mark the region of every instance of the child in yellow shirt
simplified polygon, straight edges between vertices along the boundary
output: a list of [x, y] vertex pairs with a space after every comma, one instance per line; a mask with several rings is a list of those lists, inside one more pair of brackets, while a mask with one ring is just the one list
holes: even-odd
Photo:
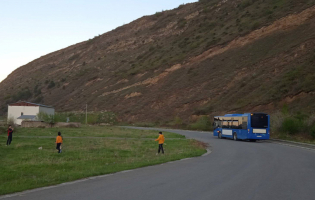
[[158, 141], [159, 143], [158, 154], [159, 154], [161, 150], [163, 155], [164, 153], [163, 145], [165, 140], [165, 139], [163, 134], [161, 133], [163, 132], [159, 132], [159, 137], [154, 141]]

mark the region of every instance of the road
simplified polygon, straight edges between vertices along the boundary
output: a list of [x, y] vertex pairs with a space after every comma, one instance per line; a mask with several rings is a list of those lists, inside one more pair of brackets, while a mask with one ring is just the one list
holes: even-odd
[[0, 199], [21, 200], [31, 200], [35, 199], [46, 200], [64, 199], [71, 200], [98, 200], [103, 199], [116, 200], [172, 200], [176, 199], [183, 200], [226, 200], [230, 199], [237, 200], [276, 200], [283, 199], [302, 200], [315, 199], [315, 151], [273, 143], [263, 142], [252, 142], [236, 141], [225, 139], [220, 139], [213, 137], [211, 133], [177, 130], [171, 130], [173, 132], [185, 135], [188, 138], [193, 138], [204, 142], [209, 143], [212, 153], [205, 156], [137, 169], [75, 182], [29, 191], [22, 193], [5, 196], [0, 197]]

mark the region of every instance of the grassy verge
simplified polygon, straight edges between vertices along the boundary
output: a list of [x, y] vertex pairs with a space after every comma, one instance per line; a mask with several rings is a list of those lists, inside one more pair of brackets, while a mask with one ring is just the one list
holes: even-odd
[[198, 118], [193, 121], [186, 120], [182, 119], [178, 116], [176, 116], [173, 120], [169, 121], [161, 122], [138, 122], [127, 124], [129, 123], [121, 123], [120, 125], [130, 126], [145, 127], [161, 127], [178, 129], [187, 130], [206, 131], [212, 131], [213, 129], [212, 125], [213, 119], [206, 115], [200, 115]]
[[282, 132], [275, 132], [277, 133], [273, 133], [271, 136], [272, 139], [278, 139], [291, 141], [305, 143], [311, 144], [315, 144], [315, 139], [314, 139], [307, 134], [303, 133], [299, 133], [294, 135], [287, 134]]
[[[185, 139], [179, 140], [166, 140], [165, 147], [165, 155], [156, 156], [157, 148], [157, 144], [152, 137], [157, 135], [150, 131], [131, 130], [127, 130], [114, 127], [101, 127], [104, 129], [104, 138], [64, 138], [63, 153], [58, 155], [55, 149], [55, 138], [28, 138], [14, 137], [11, 146], [5, 146], [6, 137], [4, 133], [0, 137], [0, 157], [1, 161], [0, 170], [0, 179], [2, 183], [0, 186], [0, 195], [46, 186], [79, 179], [87, 177], [100, 175], [157, 164], [189, 157], [199, 156], [206, 152], [205, 147], [202, 143], [192, 140]], [[119, 136], [132, 136], [137, 135], [143, 137], [144, 134], [153, 140], [140, 140], [136, 138], [128, 140], [117, 140], [106, 138], [105, 133], [110, 133], [115, 134], [117, 130]], [[22, 132], [32, 135], [38, 135], [52, 129], [19, 129], [16, 135]], [[78, 129], [68, 129], [67, 133], [75, 134], [75, 130], [85, 132], [86, 127]], [[91, 132], [98, 133], [99, 127], [88, 127]], [[173, 137], [179, 138], [180, 137], [170, 133], [168, 138]], [[129, 131], [133, 134], [125, 135]], [[75, 135], [85, 136], [83, 133]], [[62, 130], [65, 132], [64, 137], [66, 134], [66, 130]], [[42, 147], [42, 150], [37, 148]]]
[[[109, 126], [83, 126], [80, 128], [46, 128], [48, 129], [42, 128], [43, 129], [37, 128], [20, 128], [16, 130], [15, 134], [23, 136], [57, 136], [58, 131], [60, 131], [64, 137], [71, 136], [80, 137], [104, 137], [139, 138], [158, 138], [158, 131], [150, 130], [140, 130], [124, 128]], [[162, 132], [166, 138], [186, 138], [183, 136], [178, 134], [167, 132]]]
[[271, 137], [274, 139], [280, 139], [293, 141], [306, 143], [315, 144], [315, 114], [308, 114], [299, 112], [295, 113], [288, 112], [288, 108], [284, 107], [281, 112], [277, 112], [271, 115], [271, 128], [272, 132]]

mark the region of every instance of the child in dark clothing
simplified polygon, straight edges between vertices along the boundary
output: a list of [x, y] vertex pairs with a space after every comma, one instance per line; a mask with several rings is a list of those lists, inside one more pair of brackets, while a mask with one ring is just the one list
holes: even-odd
[[6, 145], [7, 145], [7, 146], [11, 144], [12, 140], [13, 130], [14, 130], [11, 125], [9, 125], [8, 130], [8, 137]]

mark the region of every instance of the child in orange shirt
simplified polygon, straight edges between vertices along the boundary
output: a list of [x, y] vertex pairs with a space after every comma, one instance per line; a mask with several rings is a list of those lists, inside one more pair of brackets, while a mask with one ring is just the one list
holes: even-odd
[[161, 133], [163, 132], [159, 132], [159, 137], [154, 141], [158, 141], [159, 143], [158, 154], [159, 154], [161, 150], [163, 155], [164, 153], [163, 145], [165, 140], [165, 139], [163, 134]]
[[61, 150], [61, 145], [63, 141], [62, 136], [61, 138], [61, 134], [62, 133], [58, 132], [58, 135], [56, 139], [56, 145], [57, 143], [56, 149], [58, 150], [58, 154], [59, 153], [63, 152]]

